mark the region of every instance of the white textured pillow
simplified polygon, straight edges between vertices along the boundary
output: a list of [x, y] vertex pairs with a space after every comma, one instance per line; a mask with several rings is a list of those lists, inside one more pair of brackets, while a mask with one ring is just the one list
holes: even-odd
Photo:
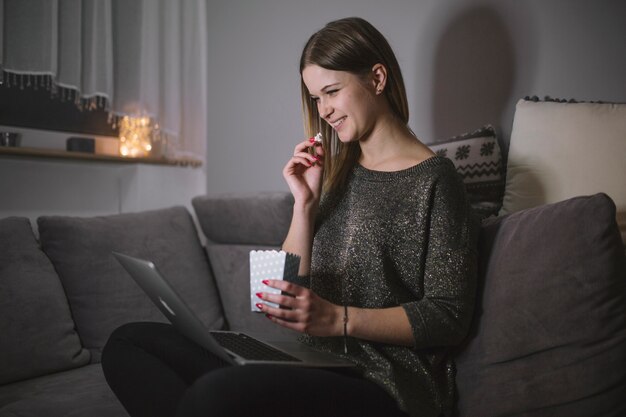
[[626, 104], [543, 102], [521, 100], [517, 103], [512, 132], [508, 158], [504, 199], [500, 214], [506, 214], [543, 204], [561, 201], [571, 197], [605, 192], [613, 199], [617, 207], [617, 217], [622, 237], [626, 243]]

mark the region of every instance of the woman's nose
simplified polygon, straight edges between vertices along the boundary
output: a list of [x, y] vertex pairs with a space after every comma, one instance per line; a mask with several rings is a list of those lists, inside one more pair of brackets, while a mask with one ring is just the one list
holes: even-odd
[[326, 119], [332, 114], [333, 110], [332, 106], [329, 104], [327, 100], [320, 100], [319, 102], [319, 106], [318, 111], [322, 117], [322, 118]]

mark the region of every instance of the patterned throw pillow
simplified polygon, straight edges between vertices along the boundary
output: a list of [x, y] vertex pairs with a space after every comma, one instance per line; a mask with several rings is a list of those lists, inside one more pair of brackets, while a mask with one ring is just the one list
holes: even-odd
[[472, 207], [482, 219], [497, 214], [502, 204], [504, 189], [503, 164], [495, 130], [491, 125], [486, 125], [481, 129], [455, 137], [447, 141], [427, 145], [438, 155], [451, 159], [465, 184]]

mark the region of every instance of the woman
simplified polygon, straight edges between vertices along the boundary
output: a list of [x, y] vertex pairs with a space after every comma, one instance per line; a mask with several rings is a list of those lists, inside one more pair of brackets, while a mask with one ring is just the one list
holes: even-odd
[[[162, 324], [137, 324], [120, 328], [111, 338], [103, 354], [103, 366], [110, 385], [132, 415], [227, 416], [428, 416], [449, 415], [454, 401], [454, 368], [447, 349], [461, 341], [469, 328], [474, 300], [476, 259], [474, 227], [462, 183], [449, 160], [436, 156], [409, 130], [406, 93], [398, 63], [387, 41], [371, 24], [357, 17], [330, 22], [308, 40], [301, 57], [302, 98], [310, 136], [322, 131], [323, 145], [312, 139], [299, 143], [282, 172], [295, 199], [292, 222], [282, 249], [301, 256], [299, 275], [309, 278], [309, 288], [274, 279], [265, 283], [290, 295], [258, 294], [260, 309], [277, 324], [303, 333], [303, 342], [349, 359], [357, 365], [358, 373], [274, 367], [227, 367]], [[273, 308], [265, 302], [279, 303], [283, 308]]]

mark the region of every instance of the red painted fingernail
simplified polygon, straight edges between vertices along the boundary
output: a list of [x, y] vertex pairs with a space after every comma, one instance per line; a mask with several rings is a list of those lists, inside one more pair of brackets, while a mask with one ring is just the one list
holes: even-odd
[[315, 143], [315, 139], [316, 138], [312, 137], [310, 138], [309, 139], [310, 144], [311, 143]]
[[269, 280], [262, 280], [262, 283], [266, 285], [269, 285]]
[[258, 309], [261, 310], [263, 309], [263, 304], [261, 303], [257, 303], [255, 304]]
[[263, 298], [263, 294], [260, 292], [256, 293], [256, 295], [257, 297], [262, 299]]
[[269, 314], [264, 315], [269, 319], [270, 319], [274, 318]]
[[312, 156], [318, 161], [321, 161], [321, 158], [319, 156], [315, 155]]

